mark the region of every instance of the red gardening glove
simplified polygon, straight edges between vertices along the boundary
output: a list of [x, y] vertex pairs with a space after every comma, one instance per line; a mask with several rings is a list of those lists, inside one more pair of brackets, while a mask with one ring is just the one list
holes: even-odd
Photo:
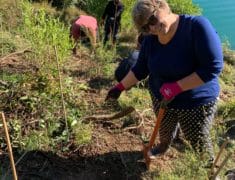
[[173, 98], [182, 92], [182, 90], [180, 86], [179, 86], [177, 82], [172, 82], [174, 83], [164, 83], [160, 89], [160, 92], [165, 99], [168, 100], [172, 99]]
[[117, 99], [116, 100], [120, 97], [122, 91], [126, 89], [125, 88], [122, 83], [118, 83], [117, 85], [110, 89], [107, 95], [105, 100], [113, 99]]

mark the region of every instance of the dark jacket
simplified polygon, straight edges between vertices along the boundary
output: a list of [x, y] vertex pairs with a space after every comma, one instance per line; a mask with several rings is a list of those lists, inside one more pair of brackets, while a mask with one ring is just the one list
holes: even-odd
[[114, 2], [114, 0], [110, 1], [109, 1], [106, 7], [102, 16], [102, 18], [103, 20], [113, 18], [115, 18], [115, 13], [116, 15], [116, 22], [119, 23], [120, 23], [121, 17], [121, 15], [124, 9], [124, 5], [119, 1], [120, 2], [116, 5]]

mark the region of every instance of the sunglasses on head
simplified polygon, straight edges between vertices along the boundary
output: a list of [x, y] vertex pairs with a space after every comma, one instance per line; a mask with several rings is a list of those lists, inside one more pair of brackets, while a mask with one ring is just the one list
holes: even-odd
[[149, 18], [147, 24], [143, 25], [141, 28], [142, 31], [145, 32], [149, 32], [150, 28], [149, 27], [151, 24], [152, 26], [157, 24], [158, 22], [158, 20], [155, 16], [155, 10], [153, 13]]

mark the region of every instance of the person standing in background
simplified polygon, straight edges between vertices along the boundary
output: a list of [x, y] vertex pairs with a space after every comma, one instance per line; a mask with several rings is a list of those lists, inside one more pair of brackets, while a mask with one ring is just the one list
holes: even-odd
[[105, 8], [104, 12], [102, 16], [102, 20], [101, 24], [103, 24], [105, 21], [104, 28], [104, 38], [103, 43], [105, 46], [106, 42], [110, 39], [109, 38], [111, 32], [112, 44], [115, 45], [117, 38], [117, 34], [120, 28], [121, 16], [124, 9], [124, 5], [119, 1], [121, 0], [112, 0], [110, 1], [109, 1]]

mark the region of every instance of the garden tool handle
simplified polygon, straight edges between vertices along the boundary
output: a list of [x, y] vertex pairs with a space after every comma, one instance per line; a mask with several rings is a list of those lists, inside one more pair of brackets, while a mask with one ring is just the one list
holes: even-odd
[[149, 142], [147, 148], [150, 149], [154, 144], [158, 131], [160, 127], [160, 125], [165, 113], [165, 110], [167, 106], [172, 100], [169, 100], [163, 99], [161, 102], [159, 111], [156, 119], [156, 123], [152, 134]]
[[148, 157], [148, 152], [152, 147], [155, 141], [158, 131], [160, 127], [161, 122], [164, 116], [166, 107], [167, 105], [171, 100], [169, 100], [163, 99], [160, 104], [160, 108], [157, 116], [156, 121], [153, 132], [150, 139], [149, 144], [148, 142], [147, 146], [144, 145], [143, 153], [145, 161], [145, 162], [147, 169], [149, 168], [150, 164], [151, 161], [149, 155]]

